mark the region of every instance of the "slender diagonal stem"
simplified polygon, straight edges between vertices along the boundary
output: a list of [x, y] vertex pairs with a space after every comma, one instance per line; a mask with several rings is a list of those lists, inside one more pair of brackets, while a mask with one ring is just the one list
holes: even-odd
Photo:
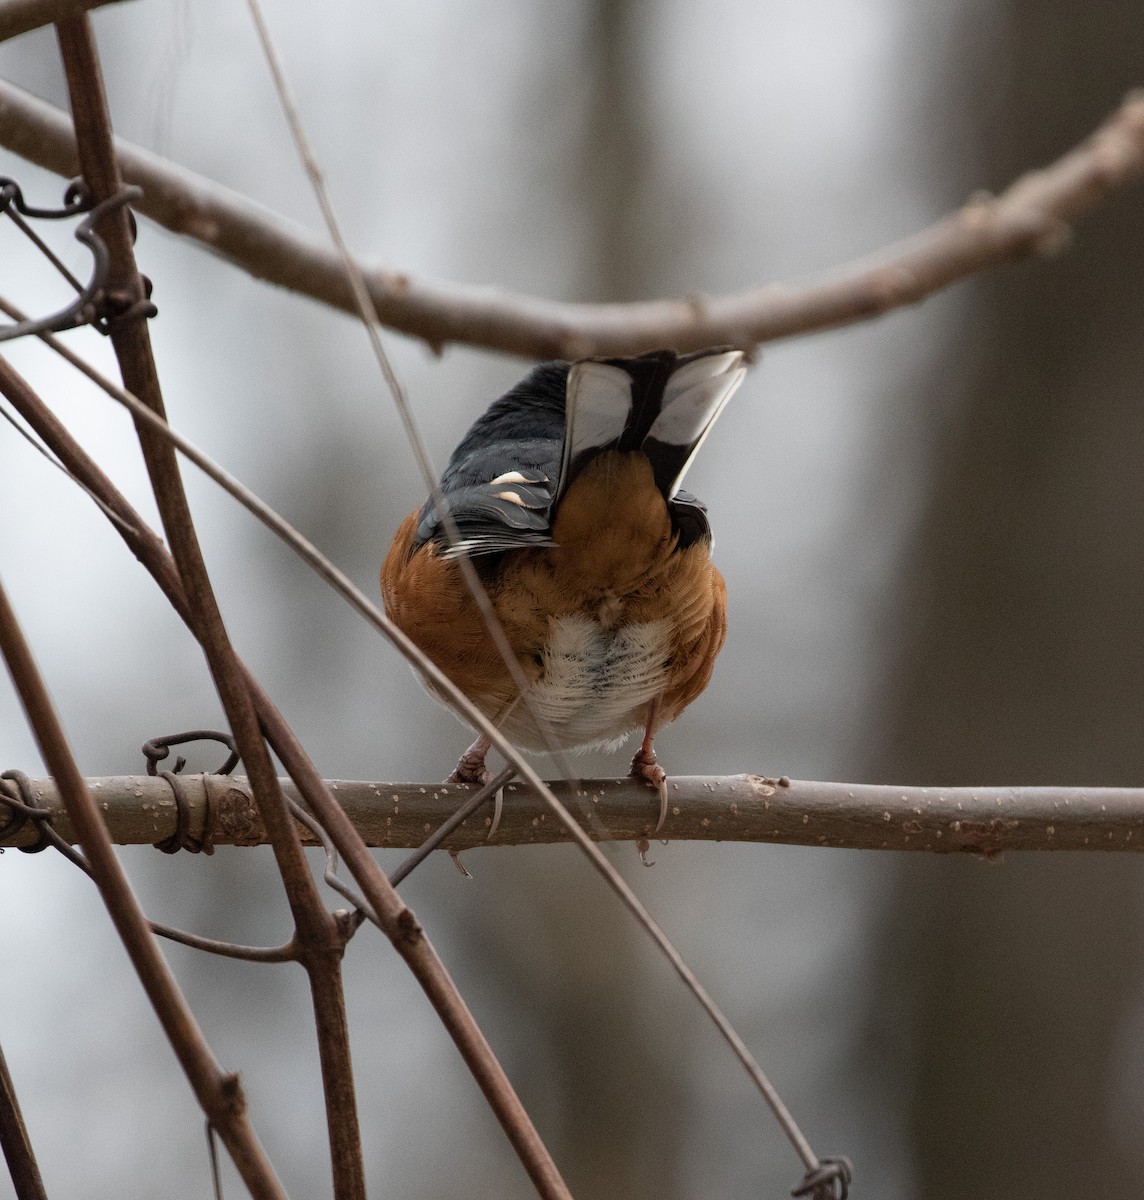
[[[326, 187], [324, 177], [307, 135], [286, 80], [285, 71], [267, 25], [260, 0], [246, 0], [291, 133], [352, 292], [354, 303], [380, 372], [391, 395], [433, 505], [450, 544], [456, 545], [462, 540], [447, 499], [442, 490], [408, 398], [381, 340], [379, 317], [362, 270], [350, 253]], [[460, 555], [455, 562], [507, 673], [516, 688], [518, 701], [528, 710], [563, 778], [573, 779], [564, 748], [559, 742], [547, 718], [532, 699], [528, 683], [481, 578], [467, 555]]]
[[14, 1085], [1, 1048], [0, 1051], [0, 1148], [7, 1164], [17, 1200], [47, 1200], [47, 1196], [17, 1098]]
[[493, 779], [479, 790], [454, 812], [411, 854], [404, 859], [389, 875], [390, 883], [396, 887], [459, 827], [501, 788], [507, 785], [515, 774], [515, 768], [510, 766], [505, 768]]
[[57, 781], [94, 878], [121, 939], [204, 1112], [222, 1137], [246, 1186], [257, 1200], [285, 1200], [285, 1196], [251, 1127], [237, 1076], [224, 1073], [215, 1059], [154, 940], [115, 854], [95, 803], [86, 788], [48, 694], [4, 590], [0, 584], [0, 647], [47, 767]]
[[[240, 667], [229, 640], [200, 549], [173, 447], [147, 426], [137, 422], [139, 440], [162, 520], [189, 602], [190, 613], [271, 839], [297, 930], [299, 959], [308, 974], [315, 1011], [327, 1112], [334, 1185], [338, 1200], [365, 1200], [365, 1184], [341, 976], [342, 941], [335, 920], [323, 904], [280, 789]], [[101, 71], [88, 15], [69, 18], [57, 26], [84, 176], [97, 203], [122, 190]], [[146, 321], [128, 319], [112, 323], [111, 338], [126, 387], [160, 417], [166, 415]], [[135, 264], [128, 213], [121, 208], [106, 218], [103, 231], [110, 259], [107, 293], [124, 295], [128, 304], [145, 299], [145, 290]]]
[[[383, 930], [408, 963], [481, 1088], [543, 1200], [571, 1200], [556, 1167], [503, 1070], [444, 967], [410, 911], [401, 902], [358, 835], [343, 814], [334, 797], [273, 702], [248, 669], [242, 668], [265, 734], [313, 813], [319, 816], [366, 897], [378, 913]], [[190, 609], [177, 569], [167, 547], [49, 409], [6, 360], [0, 357], [0, 390], [72, 475], [76, 476], [102, 508], [116, 515], [113, 525], [141, 564], [149, 571], [183, 621], [194, 632]]]

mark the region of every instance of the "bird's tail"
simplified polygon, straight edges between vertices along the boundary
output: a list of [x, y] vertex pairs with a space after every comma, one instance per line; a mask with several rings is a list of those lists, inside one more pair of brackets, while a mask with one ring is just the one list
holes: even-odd
[[642, 450], [651, 461], [657, 486], [667, 500], [673, 499], [694, 456], [714, 422], [745, 376], [742, 351], [719, 347], [680, 357], [671, 351], [655, 351], [636, 358], [585, 360], [571, 366], [567, 383], [565, 443], [557, 498], [564, 493], [588, 460], [612, 447], [622, 451]]

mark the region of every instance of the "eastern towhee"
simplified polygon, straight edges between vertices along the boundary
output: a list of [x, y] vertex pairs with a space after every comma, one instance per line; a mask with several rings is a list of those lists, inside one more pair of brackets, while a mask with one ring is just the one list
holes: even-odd
[[[721, 348], [680, 356], [664, 349], [637, 357], [543, 363], [486, 410], [452, 454], [439, 488], [454, 527], [451, 532], [433, 497], [401, 523], [381, 570], [385, 612], [515, 744], [532, 751], [618, 746], [636, 729], [645, 735], [630, 770], [660, 790], [659, 832], [668, 809], [665, 773], [656, 761], [652, 737], [705, 689], [725, 636], [726, 585], [710, 558], [711, 534], [704, 505], [679, 484], [714, 421], [745, 375], [742, 352]], [[516, 679], [499, 654], [456, 560], [470, 557], [516, 659]], [[485, 781], [489, 740], [482, 734], [462, 756], [453, 780]]]

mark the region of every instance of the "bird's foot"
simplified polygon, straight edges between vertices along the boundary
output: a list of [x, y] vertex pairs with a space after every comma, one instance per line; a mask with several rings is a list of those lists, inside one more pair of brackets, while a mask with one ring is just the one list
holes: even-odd
[[633, 777], [644, 781], [658, 791], [660, 804], [658, 821], [651, 832], [653, 836], [657, 835], [665, 823], [668, 806], [668, 796], [666, 782], [666, 773], [658, 763], [654, 751], [649, 747], [641, 747], [632, 760], [630, 772]]
[[[445, 782], [472, 785], [483, 787], [487, 785], [493, 777], [486, 765], [485, 759], [490, 747], [490, 741], [482, 735], [476, 739], [460, 758], [455, 769]], [[485, 840], [491, 840], [499, 828], [503, 810], [503, 788], [498, 788], [494, 797], [494, 814]], [[455, 860], [460, 867], [459, 860]]]
[[485, 763], [486, 750], [482, 748], [478, 751], [475, 746], [469, 748], [460, 758], [456, 767], [445, 782], [483, 786], [491, 780], [492, 776]]

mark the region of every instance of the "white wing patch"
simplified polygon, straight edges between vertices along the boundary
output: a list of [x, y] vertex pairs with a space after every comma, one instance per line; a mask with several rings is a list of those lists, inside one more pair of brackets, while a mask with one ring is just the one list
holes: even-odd
[[535, 484], [548, 482], [547, 476], [535, 472], [528, 476], [525, 475], [518, 470], [513, 470], [500, 475], [489, 481], [489, 486], [495, 486], [507, 484]]
[[444, 547], [439, 552], [442, 558], [454, 559], [464, 555], [475, 556], [520, 549], [524, 545], [531, 547], [552, 547], [557, 544], [549, 538], [532, 539], [523, 544], [519, 535], [514, 536], [512, 531], [507, 530], [502, 534], [483, 534], [461, 539], [457, 542]]

